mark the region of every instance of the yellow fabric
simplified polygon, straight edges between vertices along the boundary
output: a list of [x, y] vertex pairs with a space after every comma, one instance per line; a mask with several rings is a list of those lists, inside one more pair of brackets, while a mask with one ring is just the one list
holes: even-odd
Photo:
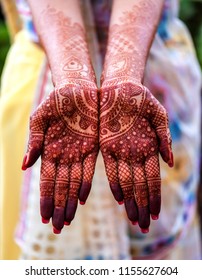
[[14, 240], [14, 234], [19, 213], [20, 199], [20, 194], [23, 171], [21, 171], [21, 165], [26, 146], [29, 118], [34, 96], [35, 89], [43, 60], [44, 54], [42, 50], [36, 45], [30, 42], [23, 30], [16, 35], [15, 40], [9, 51], [4, 68], [1, 80], [0, 115], [0, 220], [0, 258], [5, 260], [10, 259], [18, 259], [20, 251]]

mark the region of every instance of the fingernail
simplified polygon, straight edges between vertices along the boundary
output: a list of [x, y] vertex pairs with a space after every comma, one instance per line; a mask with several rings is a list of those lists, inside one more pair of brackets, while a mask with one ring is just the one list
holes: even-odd
[[21, 168], [24, 172], [27, 168], [26, 165], [27, 155], [25, 155], [23, 159], [22, 166]]
[[124, 204], [124, 201], [118, 201], [119, 206], [120, 205]]
[[84, 201], [80, 201], [80, 204], [83, 205], [86, 203]]
[[59, 230], [54, 227], [53, 228], [53, 233], [56, 234], [60, 234], [61, 232], [61, 230]]
[[154, 220], [158, 220], [159, 219], [159, 215], [152, 215], [151, 213], [151, 218]]
[[169, 157], [170, 158], [168, 162], [169, 167], [173, 167], [174, 163], [173, 156], [173, 154], [171, 150]]
[[72, 223], [70, 222], [68, 222], [66, 221], [65, 220], [64, 225], [68, 226]]
[[144, 228], [146, 229], [141, 228], [141, 232], [145, 234], [149, 232], [149, 228]]
[[42, 223], [47, 224], [49, 223], [50, 219], [46, 219], [42, 217]]
[[138, 223], [138, 221], [132, 221], [132, 223], [131, 221], [132, 225], [137, 225]]

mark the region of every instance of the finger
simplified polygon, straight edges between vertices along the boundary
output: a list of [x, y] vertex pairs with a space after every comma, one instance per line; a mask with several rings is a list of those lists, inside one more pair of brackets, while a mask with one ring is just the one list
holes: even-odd
[[123, 194], [122, 190], [119, 183], [118, 174], [118, 169], [116, 160], [110, 155], [105, 155], [104, 158], [105, 168], [109, 183], [110, 187], [110, 188], [115, 199], [119, 204], [123, 204], [124, 197]]
[[133, 169], [133, 174], [135, 193], [136, 201], [138, 209], [138, 219], [139, 225], [143, 233], [146, 233], [150, 230], [148, 230], [150, 223], [149, 203], [148, 190], [147, 184], [145, 176], [144, 168], [142, 165], [138, 164], [134, 164]]
[[55, 183], [54, 203], [54, 205], [55, 205], [52, 219], [53, 229], [54, 233], [60, 233], [60, 232], [64, 225], [65, 215], [65, 209], [66, 205], [68, 188], [69, 184], [69, 170], [68, 166], [63, 164], [59, 164], [58, 166], [56, 178]]
[[130, 165], [125, 162], [126, 161], [120, 160], [118, 162], [118, 175], [120, 184], [123, 194], [124, 198], [124, 202], [128, 218], [132, 221], [131, 222], [135, 224], [138, 220], [138, 215], [137, 206], [135, 201], [133, 185], [133, 181], [131, 169]]
[[22, 170], [25, 170], [33, 165], [37, 160], [41, 154], [43, 145], [44, 135], [48, 125], [50, 114], [50, 98], [47, 98], [45, 102], [41, 104], [30, 118], [30, 131], [28, 145], [27, 153], [25, 154], [22, 165]]
[[65, 220], [66, 224], [70, 224], [71, 222], [74, 218], [77, 207], [78, 201], [79, 190], [81, 185], [82, 177], [82, 164], [83, 163], [80, 162], [72, 164], [70, 175], [70, 186], [69, 190], [67, 203], [66, 207]]
[[40, 188], [40, 210], [43, 224], [44, 223], [48, 223], [51, 217], [52, 217], [54, 206], [54, 189], [55, 185], [56, 167], [55, 163], [52, 161], [44, 159], [42, 159], [41, 169]]
[[159, 141], [159, 147], [160, 153], [164, 161], [171, 167], [173, 166], [173, 155], [171, 147], [172, 142], [169, 128], [168, 123], [168, 116], [166, 111], [164, 107], [159, 103], [157, 99], [154, 98], [152, 94], [148, 91], [147, 92], [147, 113], [150, 117], [152, 124], [155, 128]]
[[147, 183], [149, 191], [149, 207], [151, 215], [153, 219], [158, 219], [159, 213], [160, 213], [161, 203], [161, 183], [160, 172], [159, 159], [157, 155], [153, 156], [149, 157], [151, 158], [146, 159], [145, 164], [145, 172], [147, 180]]
[[97, 153], [93, 154], [91, 154], [85, 158], [85, 159], [83, 163], [83, 178], [81, 186], [79, 193], [79, 196], [80, 204], [85, 204], [91, 189], [92, 181], [95, 169], [96, 160], [97, 156]]

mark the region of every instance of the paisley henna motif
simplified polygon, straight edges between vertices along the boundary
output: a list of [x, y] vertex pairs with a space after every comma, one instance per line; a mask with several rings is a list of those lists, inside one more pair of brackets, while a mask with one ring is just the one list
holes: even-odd
[[[116, 200], [120, 203], [124, 202], [127, 214], [132, 223], [136, 224], [138, 222], [141, 229], [144, 233], [148, 232], [150, 221], [150, 213], [153, 219], [157, 219], [160, 211], [161, 197], [161, 183], [159, 163], [159, 152], [164, 160], [172, 167], [173, 161], [171, 147], [171, 139], [168, 124], [168, 118], [165, 110], [162, 106], [142, 84], [146, 60], [158, 20], [163, 1], [159, 0], [142, 1], [137, 0], [134, 6], [130, 6], [130, 8], [123, 8], [121, 17], [117, 17], [115, 12], [112, 17], [113, 22], [110, 24], [109, 37], [103, 72], [101, 79], [100, 112], [100, 141], [101, 151], [104, 159], [106, 171], [112, 192]], [[115, 8], [120, 16], [120, 6], [114, 1]]]
[[100, 128], [100, 144], [103, 157], [110, 186], [116, 200], [120, 202], [124, 199], [126, 210], [129, 218], [134, 224], [138, 221], [141, 228], [145, 229], [149, 227], [150, 220], [149, 215], [153, 215], [154, 218], [157, 217], [160, 211], [161, 193], [160, 188], [161, 184], [158, 153], [160, 152], [164, 160], [171, 166], [173, 165], [171, 146], [171, 139], [168, 124], [168, 118], [165, 110], [161, 105], [144, 86], [130, 82], [101, 88]]
[[37, 109], [31, 117], [30, 126], [30, 136], [28, 148], [23, 165], [23, 169], [30, 168], [41, 154], [42, 161], [41, 172], [40, 188], [41, 198], [41, 213], [43, 222], [48, 222], [51, 217], [56, 234], [60, 231], [65, 223], [70, 224], [75, 214], [78, 198], [84, 204], [90, 191], [92, 179], [94, 172], [95, 164], [98, 151], [98, 112], [97, 89], [93, 82], [90, 87], [82, 87], [70, 84], [57, 89], [57, 87]]

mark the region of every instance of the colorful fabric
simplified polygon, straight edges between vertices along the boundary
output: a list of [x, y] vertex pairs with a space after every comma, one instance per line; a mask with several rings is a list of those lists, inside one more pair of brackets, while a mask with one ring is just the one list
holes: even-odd
[[39, 48], [28, 39], [24, 31], [16, 35], [15, 41], [7, 56], [1, 79], [0, 114], [0, 200], [0, 225], [0, 258], [5, 259], [15, 259], [19, 257], [20, 250], [13, 238], [17, 222], [19, 218], [20, 202], [20, 197], [22, 181], [22, 176], [21, 165], [26, 143], [26, 137], [28, 130], [28, 125], [31, 107], [33, 103], [34, 89], [37, 83], [44, 54]]
[[[175, 165], [171, 170], [161, 160], [162, 194], [162, 208], [159, 221], [152, 221], [149, 234], [142, 234], [137, 226], [132, 226], [126, 218], [124, 207], [117, 205], [109, 189], [101, 156], [98, 157], [92, 191], [85, 206], [79, 207], [75, 218], [70, 227], [62, 231], [61, 235], [53, 235], [51, 225], [45, 225], [41, 223], [39, 212], [39, 191], [37, 187], [39, 184], [40, 160], [24, 174], [22, 190], [22, 208], [15, 238], [21, 249], [21, 258], [28, 259], [171, 259], [200, 259], [200, 237], [196, 209], [196, 202], [199, 173], [200, 133], [200, 107], [201, 73], [188, 30], [177, 17], [178, 1], [174, 0], [166, 0], [163, 14], [150, 53], [146, 68], [144, 83], [161, 103], [165, 106], [168, 112], [173, 143], [173, 149], [175, 161]], [[94, 64], [98, 77], [101, 70], [101, 63], [105, 50], [110, 12], [109, 1], [101, 0], [97, 1], [85, 1], [83, 7]], [[37, 88], [33, 88], [35, 99], [33, 106], [33, 110], [52, 89], [51, 74], [44, 59], [39, 77]], [[97, 43], [95, 30], [100, 34]], [[91, 11], [94, 15], [95, 22], [92, 21]], [[7, 189], [7, 193], [12, 190]]]

